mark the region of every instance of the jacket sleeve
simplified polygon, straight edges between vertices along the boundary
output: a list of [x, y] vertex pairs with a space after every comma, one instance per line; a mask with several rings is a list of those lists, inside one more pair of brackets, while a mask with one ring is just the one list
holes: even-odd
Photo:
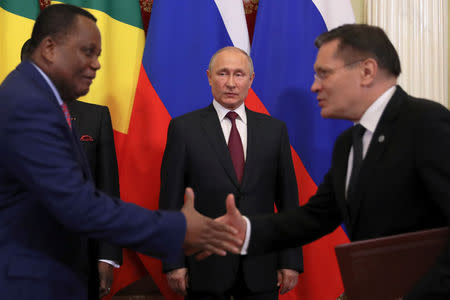
[[[116, 154], [115, 148], [113, 131], [111, 119], [108, 107], [100, 107], [100, 126], [98, 143], [96, 157], [97, 155], [97, 163], [96, 178], [97, 188], [109, 195], [118, 198], [120, 197], [119, 178]], [[101, 259], [111, 260], [120, 265], [122, 264], [122, 249], [116, 245], [112, 245], [106, 242], [100, 241], [99, 244], [98, 258]]]
[[[169, 125], [166, 145], [161, 166], [161, 181], [159, 203], [159, 208], [167, 210], [180, 210], [183, 205], [185, 182], [185, 169], [186, 165], [185, 150], [186, 148], [183, 135], [182, 127], [180, 123], [177, 119], [172, 119]], [[185, 258], [183, 254], [178, 259], [172, 263], [163, 263], [163, 271], [168, 272], [172, 270], [185, 267]]]
[[[277, 176], [277, 197], [275, 200], [276, 207], [279, 212], [289, 211], [295, 209], [298, 205], [299, 200], [298, 195], [297, 183], [293, 163], [287, 129], [285, 125], [283, 124], [281, 132], [278, 167]], [[279, 251], [278, 256], [278, 269], [291, 269], [299, 272], [303, 272], [303, 256], [301, 247], [297, 247], [293, 248], [290, 248]]]

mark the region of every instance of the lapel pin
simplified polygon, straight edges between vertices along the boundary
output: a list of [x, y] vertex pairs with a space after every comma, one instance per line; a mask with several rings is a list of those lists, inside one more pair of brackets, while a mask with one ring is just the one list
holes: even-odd
[[381, 143], [383, 143], [385, 139], [385, 136], [384, 135], [380, 135], [378, 138], [378, 142]]

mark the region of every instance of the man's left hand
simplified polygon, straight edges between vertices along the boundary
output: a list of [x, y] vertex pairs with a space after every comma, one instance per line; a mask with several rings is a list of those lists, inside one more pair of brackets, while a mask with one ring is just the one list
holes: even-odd
[[99, 284], [99, 297], [101, 298], [107, 295], [110, 291], [110, 289], [112, 285], [113, 279], [114, 267], [111, 265], [105, 262], [101, 261], [98, 262]]
[[299, 274], [297, 271], [289, 269], [281, 269], [277, 270], [277, 277], [278, 279], [277, 286], [281, 289], [279, 290], [280, 294], [284, 294], [288, 292], [295, 287], [298, 281], [298, 278]]

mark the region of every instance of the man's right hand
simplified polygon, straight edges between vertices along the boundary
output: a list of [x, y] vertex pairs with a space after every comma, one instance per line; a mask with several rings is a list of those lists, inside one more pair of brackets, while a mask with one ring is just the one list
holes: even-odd
[[181, 295], [186, 296], [187, 292], [188, 282], [187, 268], [179, 268], [181, 269], [176, 269], [171, 271], [166, 274], [168, 282], [169, 287], [175, 292]]
[[226, 214], [216, 219], [216, 221], [230, 226], [237, 230], [237, 234], [238, 238], [244, 241], [246, 236], [247, 223], [236, 206], [234, 196], [233, 194], [229, 194], [226, 199]]
[[[240, 254], [242, 247], [244, 241], [246, 237], [247, 223], [244, 218], [236, 207], [235, 203], [234, 194], [229, 194], [226, 199], [226, 214], [214, 220], [220, 223], [229, 225], [237, 231], [237, 237], [243, 242], [239, 247], [239, 252], [236, 254]], [[213, 254], [211, 251], [203, 251], [195, 256], [199, 261]]]
[[186, 219], [186, 234], [184, 242], [184, 251], [186, 255], [191, 255], [201, 251], [206, 251], [211, 254], [217, 254], [225, 257], [227, 251], [238, 255], [244, 241], [237, 234], [237, 230], [225, 223], [219, 223], [199, 213], [194, 207], [194, 194], [192, 188], [186, 188], [185, 193], [185, 203], [181, 210]]

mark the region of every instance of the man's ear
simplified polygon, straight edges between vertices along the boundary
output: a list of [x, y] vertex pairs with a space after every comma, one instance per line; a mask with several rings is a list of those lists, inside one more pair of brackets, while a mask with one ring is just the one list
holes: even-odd
[[41, 42], [37, 50], [44, 59], [49, 62], [53, 62], [55, 58], [56, 45], [55, 41], [51, 37], [47, 36]]
[[378, 72], [378, 64], [376, 60], [372, 58], [368, 58], [361, 62], [361, 83], [366, 86], [371, 84], [374, 80]]
[[252, 73], [250, 76], [250, 84], [251, 86], [255, 77], [255, 73]]
[[208, 79], [209, 85], [212, 86], [212, 82], [211, 73], [208, 68], [206, 71], [206, 72]]

